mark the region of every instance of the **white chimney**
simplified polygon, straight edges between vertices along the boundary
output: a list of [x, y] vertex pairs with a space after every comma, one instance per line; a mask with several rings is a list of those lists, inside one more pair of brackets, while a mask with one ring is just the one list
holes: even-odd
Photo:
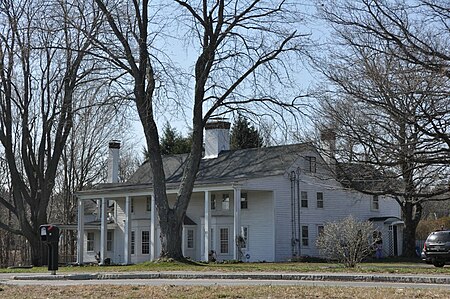
[[107, 183], [117, 183], [118, 181], [119, 165], [119, 154], [120, 146], [121, 144], [119, 140], [112, 140], [109, 142], [109, 146], [108, 167], [108, 174]]
[[214, 158], [218, 157], [219, 153], [222, 151], [230, 149], [230, 135], [229, 131], [230, 127], [230, 123], [226, 121], [222, 120], [212, 120], [205, 124], [205, 154], [204, 158]]
[[322, 148], [324, 155], [324, 159], [332, 168], [335, 164], [336, 160], [335, 154], [336, 156], [336, 134], [334, 130], [330, 128], [326, 128], [321, 130], [320, 135], [321, 133]]

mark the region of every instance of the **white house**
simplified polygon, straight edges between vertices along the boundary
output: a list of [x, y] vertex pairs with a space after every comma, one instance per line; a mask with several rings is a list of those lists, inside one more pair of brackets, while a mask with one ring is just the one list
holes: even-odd
[[[403, 223], [400, 219], [400, 208], [393, 199], [366, 195], [346, 188], [334, 178], [331, 170], [333, 166], [326, 162], [310, 143], [229, 151], [229, 123], [220, 121], [207, 124], [205, 131], [205, 157], [202, 161], [184, 223], [183, 234], [183, 254], [194, 260], [208, 260], [208, 253], [213, 249], [218, 260], [241, 259], [245, 261], [284, 261], [301, 256], [320, 256], [315, 240], [326, 222], [339, 220], [349, 215], [362, 220], [372, 220], [377, 228], [383, 233], [385, 255], [396, 255], [401, 253], [401, 232]], [[153, 194], [150, 165], [145, 162], [126, 183], [117, 183], [118, 164], [120, 143], [110, 142], [110, 170], [109, 183], [100, 185], [93, 189], [77, 193], [79, 201], [78, 218], [78, 264], [96, 262], [95, 255], [100, 253], [102, 263], [108, 258], [114, 264], [131, 264], [157, 259], [160, 251], [158, 222]], [[164, 158], [169, 200], [175, 198], [183, 164], [187, 155], [173, 155]], [[245, 241], [241, 250], [237, 245], [238, 235]]]

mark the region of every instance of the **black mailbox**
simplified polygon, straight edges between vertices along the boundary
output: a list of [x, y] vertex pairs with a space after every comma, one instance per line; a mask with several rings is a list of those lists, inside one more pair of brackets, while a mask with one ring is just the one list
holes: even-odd
[[40, 225], [40, 231], [41, 241], [46, 242], [48, 249], [48, 270], [53, 272], [51, 273], [56, 275], [56, 270], [58, 270], [58, 253], [59, 233], [59, 229], [57, 226], [50, 224]]
[[59, 240], [59, 228], [56, 226], [49, 224], [45, 224], [47, 225], [42, 225], [40, 226], [40, 230], [41, 240], [45, 242], [58, 242]]

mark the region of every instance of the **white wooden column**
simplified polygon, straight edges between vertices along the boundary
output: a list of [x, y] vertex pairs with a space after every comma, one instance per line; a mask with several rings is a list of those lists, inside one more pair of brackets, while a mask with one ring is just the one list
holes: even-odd
[[207, 262], [209, 261], [210, 243], [210, 227], [211, 219], [210, 200], [210, 196], [209, 191], [205, 191], [204, 198], [204, 243], [203, 241], [204, 246], [204, 250], [203, 261]]
[[107, 228], [107, 202], [106, 198], [103, 197], [101, 201], [101, 221], [100, 242], [100, 264], [103, 265], [106, 256]]
[[77, 237], [77, 264], [79, 265], [83, 264], [84, 248], [84, 202], [81, 198], [78, 201], [78, 210]]
[[238, 246], [237, 241], [238, 237], [240, 234], [240, 222], [241, 202], [241, 189], [235, 186], [234, 191], [234, 230], [233, 239], [234, 237], [232, 244], [234, 244], [234, 248], [233, 255], [234, 260], [238, 260], [239, 258]]
[[150, 194], [151, 198], [151, 215], [150, 240], [150, 258], [152, 261], [156, 260], [156, 230], [157, 226], [156, 219], [156, 207], [154, 193]]
[[130, 196], [126, 196], [125, 203], [125, 217], [124, 238], [124, 264], [129, 265], [127, 264], [131, 264], [131, 233], [132, 229], [131, 224], [131, 200]]

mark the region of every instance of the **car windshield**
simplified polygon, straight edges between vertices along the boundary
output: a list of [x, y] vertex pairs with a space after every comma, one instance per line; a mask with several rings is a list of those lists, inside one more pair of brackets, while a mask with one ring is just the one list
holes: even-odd
[[436, 242], [450, 242], [450, 232], [448, 231], [444, 232], [437, 232], [432, 234], [428, 237], [427, 241]]

